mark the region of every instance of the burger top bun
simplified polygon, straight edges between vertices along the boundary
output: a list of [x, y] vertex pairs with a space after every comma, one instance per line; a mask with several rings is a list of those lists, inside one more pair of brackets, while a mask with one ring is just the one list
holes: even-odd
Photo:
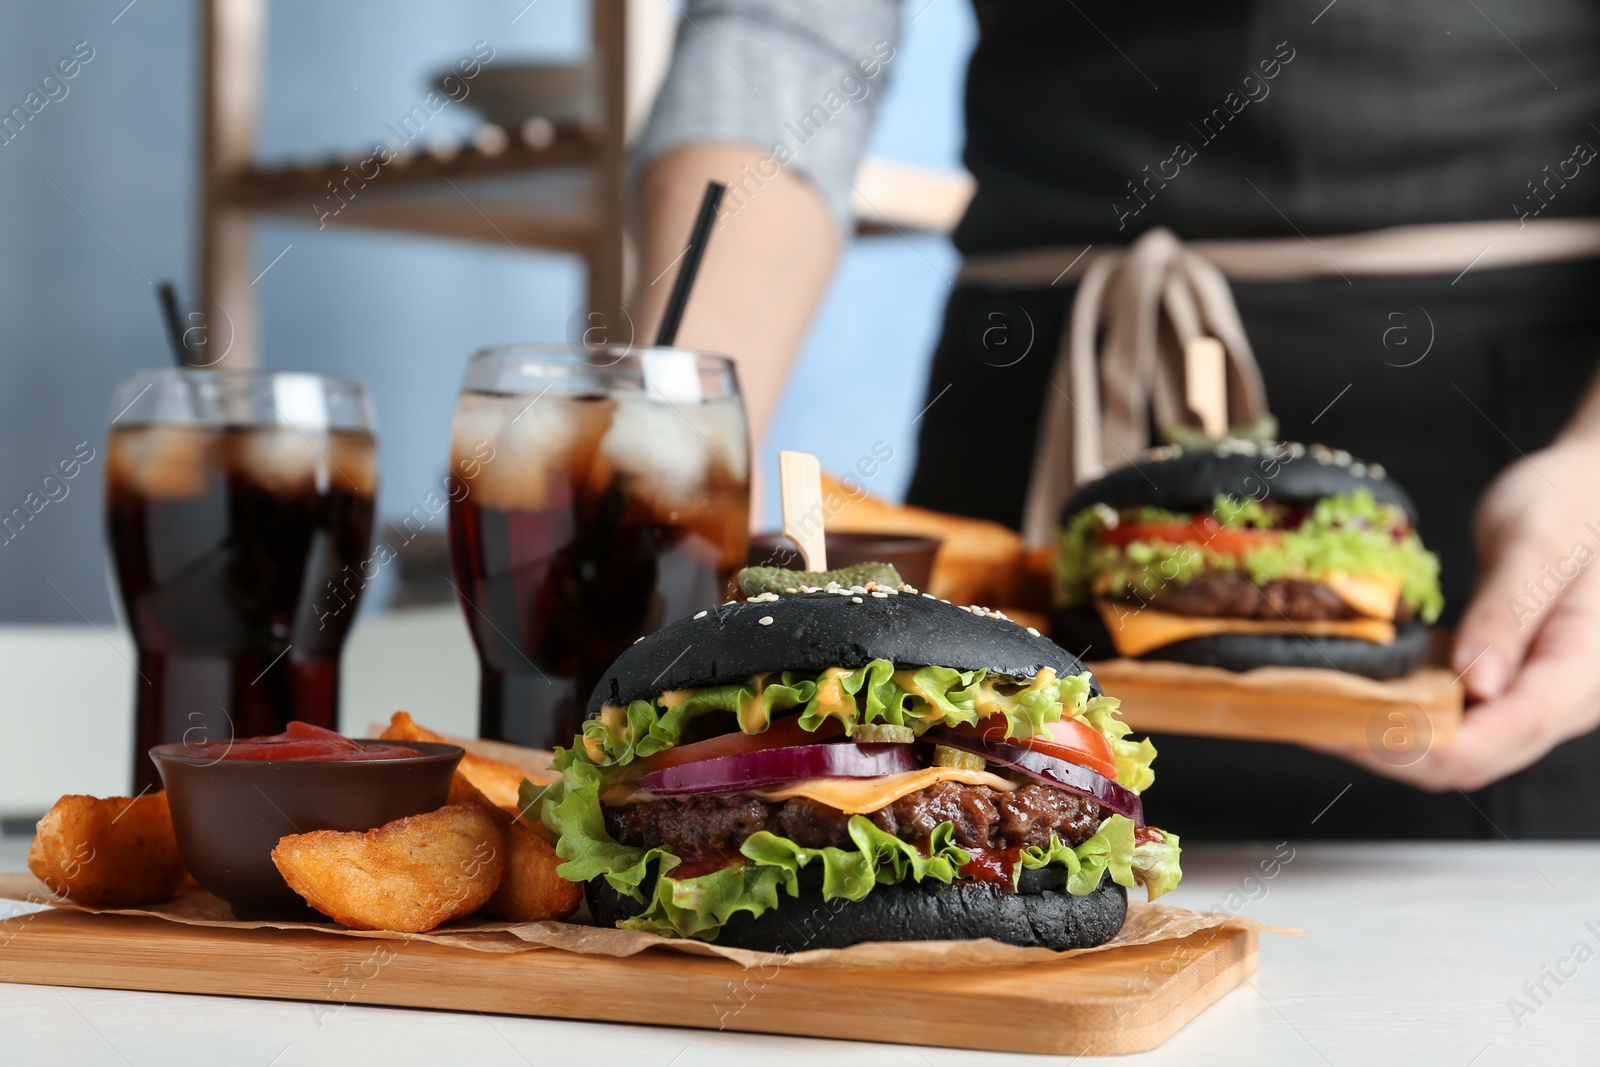
[[912, 591], [875, 595], [857, 588], [855, 592], [772, 594], [728, 604], [674, 622], [634, 644], [611, 665], [589, 699], [587, 713], [593, 717], [604, 704], [624, 705], [636, 699], [650, 699], [664, 691], [734, 683], [768, 671], [820, 672], [831, 667], [856, 668], [878, 658], [906, 668], [937, 665], [963, 670], [982, 669], [1008, 677], [1029, 678], [1048, 666], [1059, 676], [1084, 672], [1081, 662], [1048, 639], [995, 613], [955, 606]]
[[1117, 509], [1147, 506], [1176, 511], [1209, 511], [1217, 494], [1287, 503], [1310, 503], [1319, 499], [1364, 488], [1369, 490], [1377, 502], [1401, 505], [1415, 524], [1418, 518], [1412, 499], [1379, 465], [1365, 463], [1346, 452], [1319, 445], [1227, 439], [1208, 449], [1186, 449], [1173, 445], [1148, 450], [1138, 460], [1078, 489], [1065, 505], [1061, 521], [1098, 502]]

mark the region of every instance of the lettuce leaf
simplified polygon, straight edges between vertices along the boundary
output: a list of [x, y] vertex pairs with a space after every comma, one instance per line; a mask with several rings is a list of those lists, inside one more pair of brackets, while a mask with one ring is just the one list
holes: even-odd
[[764, 733], [778, 714], [797, 709], [798, 726], [814, 733], [832, 716], [844, 720], [847, 737], [862, 723], [883, 723], [911, 727], [919, 736], [933, 725], [972, 723], [995, 714], [1005, 717], [1007, 740], [1046, 734], [1049, 725], [1066, 718], [1082, 721], [1106, 738], [1117, 767], [1117, 781], [1140, 793], [1155, 781], [1151, 766], [1157, 752], [1148, 739], [1128, 740], [1131, 729], [1116, 716], [1120, 701], [1106, 696], [1090, 697], [1090, 673], [1057, 677], [1046, 673], [1027, 683], [977, 670], [961, 671], [936, 665], [898, 672], [888, 660], [875, 660], [856, 670], [831, 669], [815, 679], [785, 671], [778, 681], [765, 674], [741, 683], [666, 694], [656, 702], [636, 699], [625, 709], [607, 706], [598, 718], [583, 723], [582, 747], [566, 758], [585, 758], [596, 766], [615, 768], [623, 778], [622, 768], [678, 744], [691, 720], [710, 712], [734, 713], [744, 733]]
[[810, 703], [815, 695], [815, 681], [793, 679], [786, 671], [781, 682], [767, 685], [765, 677], [754, 679], [747, 685], [732, 684], [694, 690], [687, 698], [669, 708], [661, 708], [653, 701], [635, 700], [629, 704], [622, 724], [609, 723], [605, 716], [583, 722], [584, 745], [596, 764], [625, 764], [661, 752], [678, 744], [688, 723], [707, 712], [724, 711], [738, 715], [741, 729], [750, 734], [764, 732], [776, 713]]
[[[1315, 580], [1334, 573], [1399, 577], [1402, 600], [1426, 622], [1435, 622], [1443, 607], [1438, 558], [1426, 549], [1402, 508], [1377, 502], [1366, 488], [1318, 500], [1311, 514], [1274, 544], [1258, 546], [1237, 557], [1191, 543], [1175, 544], [1160, 540], [1135, 541], [1121, 547], [1100, 544], [1100, 533], [1117, 515], [1108, 508], [1092, 507], [1078, 512], [1057, 530], [1056, 592], [1059, 605], [1087, 604], [1097, 590], [1131, 588], [1150, 596], [1169, 584], [1183, 584], [1206, 570], [1242, 569], [1257, 583], [1285, 577]], [[1218, 496], [1210, 514], [1223, 526], [1275, 529], [1290, 512], [1286, 508], [1252, 500]], [[1187, 521], [1191, 517], [1160, 514], [1149, 521]]]
[[1056, 557], [1053, 573], [1055, 602], [1059, 605], [1074, 605], [1088, 602], [1095, 579], [1117, 560], [1116, 550], [1099, 544], [1100, 533], [1116, 513], [1103, 506], [1091, 506], [1076, 513], [1055, 531]]
[[[1213, 499], [1212, 515], [1221, 526], [1228, 526], [1267, 529], [1274, 528], [1282, 516], [1279, 512], [1270, 508], [1259, 500], [1251, 498], [1235, 498], [1225, 494], [1218, 494]], [[1189, 521], [1187, 515], [1180, 521]]]
[[1151, 764], [1158, 753], [1148, 737], [1135, 741], [1126, 740], [1133, 729], [1115, 715], [1121, 701], [1116, 698], [1101, 696], [1090, 699], [1084, 710], [1083, 719], [1108, 739], [1117, 771], [1117, 781], [1137, 794], [1152, 786], [1155, 778]]
[[953, 823], [939, 823], [930, 838], [928, 855], [923, 855], [917, 847], [880, 829], [865, 816], [855, 814], [849, 821], [846, 829], [856, 849], [808, 848], [764, 830], [754, 834], [741, 845], [741, 854], [755, 864], [781, 868], [790, 874], [791, 895], [796, 895], [798, 871], [812, 862], [821, 862], [823, 874], [823, 892], [825, 899], [861, 900], [876, 885], [891, 885], [910, 879], [917, 882], [932, 879], [947, 885], [956, 878], [960, 867], [970, 861], [970, 855], [953, 843]]
[[1332, 573], [1397, 577], [1401, 579], [1401, 598], [1427, 623], [1435, 622], [1444, 605], [1438, 581], [1439, 561], [1434, 554], [1426, 550], [1417, 534], [1409, 529], [1402, 510], [1393, 505], [1379, 505], [1364, 488], [1355, 493], [1319, 500], [1311, 517], [1298, 528], [1286, 533], [1279, 545], [1258, 547], [1242, 559], [1255, 581], [1262, 582], [1279, 577], [1305, 575], [1314, 579]]
[[1134, 851], [1134, 824], [1124, 816], [1114, 815], [1106, 820], [1095, 834], [1075, 848], [1067, 847], [1053, 832], [1047, 847], [1029, 846], [1022, 850], [1018, 869], [1037, 869], [1052, 865], [1065, 867], [1068, 872], [1067, 891], [1073, 895], [1084, 895], [1095, 890], [1105, 872], [1109, 872], [1112, 880], [1130, 889], [1136, 884], [1131, 870]]
[[920, 698], [913, 698], [913, 704], [920, 703], [928, 710], [918, 717], [928, 721], [929, 725], [935, 720], [946, 726], [973, 723], [977, 721], [976, 702], [988, 672], [983, 670], [961, 671], [950, 668], [930, 665], [917, 669], [912, 676], [913, 685]]
[[1040, 680], [1021, 688], [1007, 679], [993, 677], [983, 678], [979, 687], [978, 706], [981, 714], [990, 714], [998, 710], [1007, 720], [1006, 740], [1045, 734], [1047, 725], [1065, 718], [1082, 718], [1082, 711], [1089, 699], [1090, 675], [1085, 672], [1061, 678], [1054, 677], [1040, 685]]
[[1152, 901], [1175, 888], [1181, 879], [1179, 837], [1159, 830], [1160, 837], [1135, 845], [1135, 824], [1124, 816], [1112, 815], [1101, 826], [1096, 834], [1075, 848], [1068, 848], [1053, 833], [1047, 847], [1031, 846], [1023, 850], [1018, 869], [1036, 869], [1051, 865], [1065, 867], [1069, 873], [1067, 891], [1075, 896], [1093, 892], [1104, 873], [1127, 889], [1141, 884]]
[[571, 750], [557, 749], [555, 763], [562, 772], [562, 780], [542, 790], [525, 780], [519, 790], [519, 802], [525, 811], [537, 811], [541, 822], [558, 836], [557, 855], [567, 862], [562, 867], [570, 881], [586, 881], [604, 874], [617, 890], [633, 896], [643, 879], [643, 871], [633, 876], [632, 869], [643, 857], [643, 850], [621, 845], [612, 839], [605, 827], [598, 795], [605, 784], [602, 769], [582, 759], [570, 759]]
[[1079, 717], [1089, 698], [1089, 674], [1057, 678], [1050, 674], [1027, 682], [991, 675], [982, 669], [965, 671], [934, 665], [898, 671], [890, 661], [878, 659], [852, 670], [833, 670], [816, 677], [793, 672], [755, 677], [746, 682], [664, 694], [655, 700], [635, 700], [625, 708], [606, 706], [599, 717], [583, 723], [583, 749], [593, 764], [620, 767], [678, 745], [692, 720], [714, 711], [734, 714], [743, 733], [764, 733], [777, 715], [797, 709], [800, 728], [815, 732], [830, 718], [842, 718], [849, 737], [857, 725], [882, 723], [909, 727], [919, 735], [932, 726], [969, 724], [993, 713], [1006, 716], [1006, 738], [1034, 736], [1065, 716]]
[[792, 898], [797, 891], [789, 887], [795, 876], [780, 867], [751, 864], [735, 864], [708, 874], [681, 880], [668, 877], [667, 872], [677, 865], [677, 858], [661, 849], [651, 850], [650, 857], [660, 857], [660, 872], [645, 910], [636, 916], [617, 923], [619, 927], [647, 931], [665, 936], [714, 940], [724, 924], [735, 914], [742, 911], [758, 916], [779, 905], [779, 888], [787, 889]]
[[826, 706], [820, 695], [801, 712], [800, 727], [815, 732], [830, 716], [844, 719], [848, 734], [857, 721], [871, 722], [879, 721], [906, 726], [902, 705], [908, 695], [893, 682], [894, 666], [888, 660], [872, 660], [862, 667], [839, 674], [838, 683], [843, 696], [853, 699], [859, 710], [841, 715], [838, 705]]
[[1181, 849], [1178, 835], [1161, 830], [1161, 838], [1149, 840], [1135, 847], [1132, 862], [1134, 876], [1146, 889], [1148, 899], [1153, 901], [1176, 887], [1182, 877], [1180, 862]]
[[[559, 784], [543, 788], [524, 782], [520, 799], [531, 811], [536, 804], [544, 823], [559, 835], [556, 852], [564, 862], [557, 870], [561, 877], [580, 882], [603, 876], [615, 891], [645, 905], [644, 911], [621, 925], [671, 936], [714, 940], [721, 927], [739, 911], [758, 916], [780, 904], [780, 893], [798, 897], [800, 869], [820, 863], [824, 899], [861, 900], [876, 886], [931, 879], [948, 885], [971, 856], [953, 842], [953, 823], [940, 823], [929, 837], [928, 854], [880, 829], [863, 815], [852, 816], [847, 825], [853, 848], [807, 848], [766, 831], [751, 835], [739, 849], [743, 861], [708, 874], [680, 880], [670, 876], [681, 860], [665, 848], [645, 849], [619, 844], [606, 831], [599, 796], [606, 772], [570, 750], [557, 750], [557, 762], [564, 774]], [[1053, 837], [1048, 847], [1023, 849], [1020, 866], [1032, 869], [1056, 864], [1069, 870], [1068, 892], [1079, 896], [1093, 891], [1105, 874], [1128, 888], [1141, 881], [1155, 898], [1178, 881], [1177, 838], [1135, 848], [1132, 822], [1115, 814], [1087, 841], [1073, 849]]]
[[669, 877], [679, 860], [661, 848], [646, 852], [643, 866], [658, 858], [660, 869], [644, 911], [617, 925], [668, 936], [713, 939], [730, 917], [741, 911], [757, 916], [779, 905], [779, 889], [792, 898], [799, 896], [799, 870], [815, 861], [822, 865], [824, 899], [862, 900], [876, 885], [931, 878], [947, 885], [970, 856], [950, 842], [953, 824], [940, 824], [930, 841], [930, 856], [923, 856], [915, 847], [878, 829], [871, 821], [860, 815], [851, 817], [847, 829], [856, 849], [809, 849], [763, 830], [746, 839], [740, 851], [745, 861], [707, 874], [685, 879]]

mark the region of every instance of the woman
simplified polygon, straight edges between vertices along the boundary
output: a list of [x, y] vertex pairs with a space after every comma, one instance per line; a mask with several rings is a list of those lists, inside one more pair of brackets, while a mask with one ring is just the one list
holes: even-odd
[[[954, 238], [969, 267], [952, 293], [931, 371], [911, 502], [1020, 525], [1056, 347], [1085, 264], [1163, 226], [1187, 242], [1241, 242], [1247, 269], [1233, 270], [1233, 296], [1286, 439], [1324, 442], [1385, 464], [1417, 499], [1427, 542], [1441, 555], [1455, 665], [1475, 701], [1456, 743], [1399, 768], [1364, 750], [1337, 753], [1189, 738], [1163, 739], [1163, 799], [1190, 834], [1352, 837], [1598, 836], [1600, 823], [1600, 576], [1585, 563], [1600, 553], [1600, 394], [1591, 381], [1600, 344], [1600, 167], [1590, 166], [1600, 142], [1600, 9], [1571, 0], [1528, 7], [1342, 0], [1276, 4], [1054, 5], [975, 0], [980, 36], [968, 70], [966, 162], [978, 190]], [[672, 263], [707, 179], [731, 183], [729, 214], [709, 252], [681, 342], [738, 356], [756, 433], [763, 432], [849, 225], [850, 180], [892, 57], [900, 11], [893, 0], [707, 0], [688, 4], [671, 71], [639, 149], [640, 278], [654, 279]], [[999, 308], [1004, 323], [1036, 337], [1036, 355], [1008, 364], [970, 340]], [[636, 301], [641, 328], [659, 315], [666, 285], [643, 285]], [[1304, 261], [1288, 278], [1271, 267], [1298, 248]]]

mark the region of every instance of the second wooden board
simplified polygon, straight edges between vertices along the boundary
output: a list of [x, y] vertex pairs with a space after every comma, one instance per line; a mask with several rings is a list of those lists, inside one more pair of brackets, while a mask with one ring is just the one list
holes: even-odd
[[1325, 669], [1268, 667], [1242, 672], [1170, 662], [1119, 659], [1088, 664], [1105, 692], [1120, 699], [1122, 718], [1136, 730], [1248, 739], [1358, 746], [1375, 745], [1398, 754], [1452, 742], [1459, 727], [1465, 702], [1462, 687], [1449, 671], [1431, 666], [1395, 680], [1380, 681]]

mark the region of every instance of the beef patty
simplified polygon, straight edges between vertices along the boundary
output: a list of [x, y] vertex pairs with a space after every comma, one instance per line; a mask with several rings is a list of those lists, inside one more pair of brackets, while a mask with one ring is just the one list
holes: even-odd
[[[1049, 786], [1030, 784], [1012, 792], [946, 781], [909, 794], [868, 816], [879, 828], [909, 843], [924, 844], [939, 823], [952, 822], [955, 843], [965, 848], [1010, 848], [1047, 845], [1052, 833], [1072, 847], [1091, 837], [1109, 812], [1090, 799]], [[607, 829], [619, 843], [640, 848], [665, 847], [684, 858], [714, 854], [734, 856], [746, 838], [764, 829], [808, 848], [854, 847], [846, 831], [850, 815], [803, 797], [774, 802], [743, 795], [712, 795], [669, 798], [605, 809]]]
[[[1282, 578], [1257, 583], [1240, 571], [1224, 569], [1202, 571], [1186, 582], [1168, 584], [1151, 595], [1141, 596], [1129, 588], [1125, 600], [1156, 610], [1191, 616], [1311, 620], [1338, 620], [1364, 617], [1325, 586], [1302, 580]], [[1403, 624], [1412, 617], [1409, 609], [1403, 602], [1398, 606], [1396, 624]]]

